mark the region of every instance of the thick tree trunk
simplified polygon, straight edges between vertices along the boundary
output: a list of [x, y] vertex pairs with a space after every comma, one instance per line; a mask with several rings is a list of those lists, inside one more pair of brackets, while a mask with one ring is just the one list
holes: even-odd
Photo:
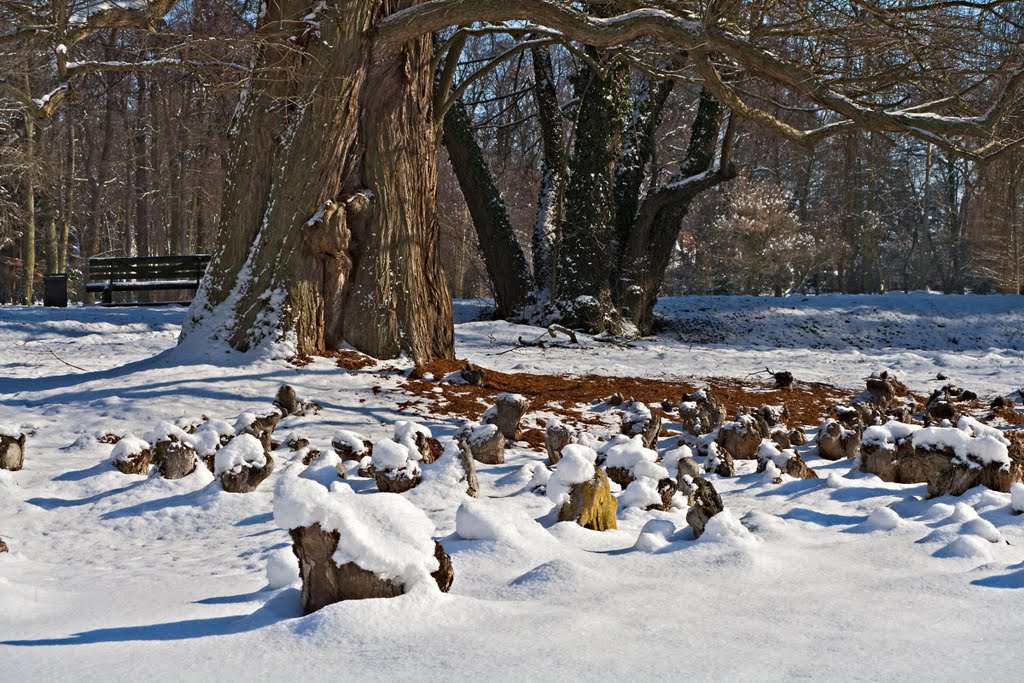
[[[613, 65], [600, 75], [584, 65], [575, 78], [574, 89], [580, 101], [570, 176], [566, 190], [565, 213], [558, 255], [557, 301], [567, 324], [595, 331], [618, 326], [613, 318], [609, 282], [616, 261], [612, 251], [615, 215], [613, 192], [616, 166], [623, 150], [623, 134], [629, 111], [628, 67]], [[601, 62], [602, 53], [592, 48], [586, 48], [594, 61]]]
[[189, 313], [182, 337], [197, 335], [223, 339], [243, 350], [268, 341], [289, 339], [300, 353], [317, 353], [347, 343], [375, 357], [388, 358], [407, 352], [416, 362], [454, 355], [451, 302], [440, 264], [435, 209], [436, 171], [432, 113], [431, 45], [429, 36], [413, 40], [394, 53], [377, 53], [372, 43], [371, 28], [385, 13], [406, 7], [410, 2], [378, 0], [326, 0], [313, 23], [303, 19], [310, 13], [308, 0], [281, 0], [267, 5], [259, 27], [266, 37], [246, 99], [240, 104], [214, 260]]
[[498, 318], [506, 318], [521, 313], [529, 302], [533, 284], [530, 270], [514, 232], [506, 207], [481, 150], [474, 136], [470, 118], [463, 104], [460, 100], [450, 107], [444, 119], [444, 141], [454, 171], [474, 224], [494, 293]]

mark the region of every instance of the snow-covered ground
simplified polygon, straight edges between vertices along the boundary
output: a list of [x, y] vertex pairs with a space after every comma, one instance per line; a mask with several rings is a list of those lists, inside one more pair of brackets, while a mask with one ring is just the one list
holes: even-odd
[[[232, 418], [243, 410], [265, 410], [282, 381], [323, 405], [321, 414], [287, 419], [277, 434], [295, 432], [325, 450], [340, 427], [384, 439], [400, 418], [402, 362], [346, 373], [326, 359], [300, 369], [275, 359], [245, 357], [216, 348], [174, 348], [182, 309], [0, 309], [0, 424], [31, 432], [24, 471], [0, 473], [0, 535], [12, 550], [0, 556], [0, 657], [3, 680], [277, 680], [291, 678], [563, 680], [588, 678], [742, 680], [1019, 680], [1020, 633], [1024, 627], [1024, 516], [1011, 515], [1008, 495], [973, 489], [961, 498], [924, 499], [925, 487], [887, 484], [801, 449], [822, 479], [771, 484], [746, 461], [735, 479], [711, 478], [742, 527], [716, 538], [686, 541], [685, 509], [664, 513], [619, 508], [619, 530], [600, 533], [550, 521], [551, 500], [523, 489], [540, 454], [512, 448], [504, 466], [480, 466], [482, 499], [469, 507], [458, 535], [455, 515], [464, 498], [405, 494], [427, 511], [453, 560], [456, 574], [451, 594], [415, 593], [395, 599], [347, 602], [302, 618], [297, 588], [270, 589], [265, 572], [268, 557], [289, 544], [272, 517], [274, 483], [304, 467], [287, 448], [278, 449], [276, 473], [253, 494], [225, 494], [204, 467], [178, 482], [120, 474], [106, 462], [112, 447], [95, 440], [103, 432], [144, 434], [162, 421]], [[583, 340], [585, 349], [507, 349], [541, 331], [494, 322], [462, 322], [456, 327], [460, 356], [497, 369], [664, 376], [743, 376], [766, 365], [853, 388], [871, 371], [889, 367], [919, 391], [937, 386], [937, 371], [982, 394], [1008, 392], [1024, 386], [1021, 297], [889, 296], [796, 299], [688, 298], [661, 302], [674, 328], [629, 350]], [[424, 421], [442, 440], [458, 427], [451, 422]], [[458, 301], [457, 316], [469, 321], [482, 304]], [[638, 538], [651, 519], [667, 520], [659, 533]], [[373, 484], [356, 478], [351, 485], [372, 496]]]
[[[1024, 296], [947, 296], [927, 293], [893, 294], [872, 296], [764, 297], [685, 297], [660, 299], [656, 312], [670, 323], [658, 337], [636, 343], [636, 350], [628, 354], [612, 354], [600, 343], [591, 343], [589, 350], [537, 352], [533, 349], [498, 354], [514, 346], [519, 336], [530, 341], [543, 331], [491, 321], [469, 322], [458, 327], [459, 352], [486, 366], [504, 369], [660, 377], [743, 377], [769, 366], [773, 370], [791, 370], [798, 380], [824, 382], [847, 388], [861, 388], [865, 376], [880, 369], [891, 369], [914, 390], [934, 389], [938, 373], [981, 394], [1012, 392], [1024, 387]], [[489, 303], [485, 301], [463, 301], [456, 304], [456, 316], [465, 322], [479, 318]]]

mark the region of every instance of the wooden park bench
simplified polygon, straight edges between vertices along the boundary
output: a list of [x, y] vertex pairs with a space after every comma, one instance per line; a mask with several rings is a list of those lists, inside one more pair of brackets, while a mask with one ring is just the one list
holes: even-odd
[[[117, 292], [187, 290], [196, 291], [211, 257], [205, 254], [147, 257], [94, 257], [89, 259], [89, 276], [85, 287], [87, 292], [100, 292], [102, 305], [114, 305], [113, 294]], [[153, 302], [127, 302], [127, 304], [149, 304]]]

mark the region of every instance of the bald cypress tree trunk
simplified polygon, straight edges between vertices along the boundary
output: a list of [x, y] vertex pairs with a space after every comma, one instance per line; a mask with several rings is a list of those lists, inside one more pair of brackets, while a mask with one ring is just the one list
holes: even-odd
[[406, 352], [417, 361], [454, 355], [451, 302], [440, 264], [435, 210], [436, 172], [432, 118], [431, 37], [418, 38], [387, 54], [374, 49], [371, 28], [380, 18], [413, 2], [394, 0], [328, 0], [316, 16], [308, 19], [310, 2], [297, 0], [269, 1], [258, 28], [266, 38], [234, 125], [234, 138], [216, 249], [208, 274], [190, 310], [182, 336], [223, 339], [242, 351], [269, 341], [290, 340], [301, 353], [318, 353], [346, 343], [377, 358], [389, 358]]

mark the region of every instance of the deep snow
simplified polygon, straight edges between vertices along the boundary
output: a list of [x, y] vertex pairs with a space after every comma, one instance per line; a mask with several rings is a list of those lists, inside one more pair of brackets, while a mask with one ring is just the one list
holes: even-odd
[[[713, 479], [729, 511], [700, 541], [687, 540], [684, 509], [665, 513], [620, 508], [619, 530], [600, 533], [550, 521], [551, 499], [525, 490], [542, 455], [510, 448], [505, 466], [480, 466], [481, 500], [467, 504], [437, 481], [404, 495], [428, 515], [455, 564], [452, 593], [416, 592], [394, 600], [349, 602], [301, 618], [296, 587], [287, 587], [287, 534], [273, 521], [273, 486], [282, 476], [302, 469], [300, 454], [278, 449], [276, 473], [253, 494], [225, 494], [205, 468], [180, 481], [122, 475], [107, 462], [113, 447], [95, 440], [105, 432], [145, 434], [166, 420], [233, 419], [240, 411], [265, 411], [282, 381], [324, 406], [321, 414], [286, 419], [276, 433], [301, 435], [326, 452], [337, 429], [390, 439], [400, 413], [402, 361], [347, 373], [323, 359], [301, 370], [274, 359], [241, 356], [218, 348], [174, 347], [182, 309], [0, 309], [0, 423], [31, 432], [23, 472], [0, 472], [0, 535], [12, 549], [0, 558], [0, 655], [4, 680], [328, 679], [579, 679], [596, 675], [650, 681], [674, 675], [694, 679], [1017, 680], [1024, 613], [1024, 517], [1011, 514], [1010, 495], [975, 489], [961, 497], [924, 500], [925, 487], [889, 484], [799, 449], [822, 479], [775, 484], [744, 461], [735, 479]], [[456, 328], [460, 356], [497, 369], [667, 376], [743, 376], [766, 365], [792, 370], [801, 380], [823, 380], [853, 388], [874, 369], [891, 368], [915, 390], [933, 389], [937, 371], [984, 395], [1024, 387], [1021, 297], [946, 297], [921, 294], [797, 299], [696, 298], [664, 300], [658, 309], [673, 320], [673, 328], [628, 350], [584, 340], [585, 349], [524, 349], [498, 354], [541, 331], [495, 322], [461, 322]], [[451, 436], [459, 425], [423, 419], [437, 437]], [[308, 478], [331, 481], [333, 464], [306, 469]], [[456, 302], [460, 321], [481, 310], [480, 302]], [[351, 480], [359, 495], [375, 495], [372, 480]]]

